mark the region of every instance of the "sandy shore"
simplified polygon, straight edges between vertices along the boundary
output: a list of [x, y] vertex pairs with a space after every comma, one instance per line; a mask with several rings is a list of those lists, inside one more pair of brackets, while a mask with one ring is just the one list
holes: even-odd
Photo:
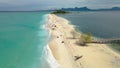
[[[75, 43], [77, 39], [72, 39], [73, 35], [72, 37], [71, 31], [75, 30], [73, 26], [69, 24], [69, 20], [68, 22], [67, 20], [52, 14], [51, 13], [48, 17], [49, 23], [48, 22], [47, 27], [50, 29], [51, 33], [51, 39], [49, 44], [53, 54], [58, 63], [61, 65], [61, 68], [120, 68], [120, 55], [115, 52], [104, 44], [88, 44], [88, 46], [82, 46], [75, 44]], [[82, 56], [81, 58], [75, 61], [75, 56]]]

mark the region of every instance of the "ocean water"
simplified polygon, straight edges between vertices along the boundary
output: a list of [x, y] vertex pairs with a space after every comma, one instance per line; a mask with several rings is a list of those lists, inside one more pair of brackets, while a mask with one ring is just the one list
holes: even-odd
[[102, 11], [100, 12], [73, 12], [69, 14], [59, 15], [60, 16], [61, 16], [67, 19], [81, 31], [81, 32], [86, 33], [91, 33], [95, 36], [101, 38], [120, 38], [120, 11]]
[[[50, 68], [50, 67], [49, 63], [51, 60], [45, 58], [47, 58], [50, 51], [49, 47], [47, 46], [49, 39], [49, 31], [46, 29], [45, 28], [46, 17], [48, 17], [45, 15], [49, 13], [47, 12], [0, 12], [0, 68]], [[52, 54], [50, 54], [49, 58], [51, 58]], [[53, 56], [52, 59], [54, 59]], [[47, 61], [49, 60], [49, 62]], [[55, 64], [55, 61], [54, 62]], [[47, 64], [44, 64], [45, 63]]]
[[[77, 29], [81, 31], [83, 33], [90, 33], [94, 36], [98, 38], [103, 38], [107, 39], [111, 38], [109, 39], [114, 38], [120, 38], [120, 11], [102, 11], [98, 12], [74, 12], [67, 14], [61, 15], [57, 15], [63, 17], [69, 20], [71, 24], [75, 25]], [[120, 44], [111, 44], [113, 45], [108, 45], [110, 46], [114, 49], [120, 52]]]

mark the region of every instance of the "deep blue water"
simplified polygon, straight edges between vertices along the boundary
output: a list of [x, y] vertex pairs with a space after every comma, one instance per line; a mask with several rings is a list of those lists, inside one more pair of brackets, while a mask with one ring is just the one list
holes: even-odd
[[60, 15], [58, 16], [61, 16], [67, 19], [81, 31], [81, 32], [86, 33], [91, 33], [95, 36], [101, 38], [120, 38], [120, 11], [108, 11], [104, 12], [106, 11], [103, 11], [99, 12], [73, 12], [68, 14]]
[[[114, 38], [120, 38], [120, 11], [102, 11], [98, 12], [74, 12], [67, 14], [61, 15], [57, 15], [63, 17], [70, 21], [71, 24], [75, 25], [77, 29], [83, 33], [90, 33], [94, 36], [98, 38], [103, 38], [107, 39], [111, 38], [109, 39]], [[111, 44], [113, 45], [109, 45], [109, 46], [119, 53], [120, 53], [120, 44]]]

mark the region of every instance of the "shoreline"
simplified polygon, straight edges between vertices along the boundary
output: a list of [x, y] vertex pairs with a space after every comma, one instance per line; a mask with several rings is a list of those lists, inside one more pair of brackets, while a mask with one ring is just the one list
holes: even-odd
[[[42, 59], [41, 64], [42, 62], [41, 67], [44, 68], [60, 68], [60, 64], [58, 64], [52, 53], [52, 50], [50, 48], [49, 43], [48, 44], [44, 46], [43, 50], [42, 54], [43, 52], [42, 56], [43, 55], [41, 59]], [[43, 25], [43, 28], [48, 31], [48, 39], [49, 37], [48, 42], [49, 42], [51, 36], [51, 30], [46, 26], [49, 25], [49, 20], [48, 22], [49, 18], [48, 20], [49, 14], [45, 14], [47, 15], [44, 15], [45, 21], [45, 25]]]
[[[49, 46], [51, 50], [54, 57], [61, 66], [61, 68], [119, 68], [120, 64], [120, 55], [115, 52], [111, 49], [105, 44], [88, 44], [88, 46], [80, 46], [76, 44], [75, 43], [76, 39], [71, 39], [68, 37], [72, 37], [71, 30], [75, 31], [75, 28], [73, 27], [74, 26], [68, 23], [70, 22], [65, 19], [52, 14], [49, 14], [48, 16], [48, 20], [50, 23], [48, 24], [47, 22], [47, 27], [51, 32], [51, 39], [49, 43]], [[81, 58], [76, 61], [75, 60], [75, 56], [82, 56], [82, 58]]]

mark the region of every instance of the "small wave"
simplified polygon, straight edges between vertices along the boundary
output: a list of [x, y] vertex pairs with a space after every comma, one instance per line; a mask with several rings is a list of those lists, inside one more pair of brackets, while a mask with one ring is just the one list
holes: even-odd
[[60, 68], [60, 63], [59, 65], [53, 56], [51, 51], [49, 47], [49, 45], [48, 45], [44, 47], [43, 55], [42, 56], [42, 60], [41, 65], [42, 63], [41, 67], [42, 66], [41, 68]]
[[39, 22], [39, 26], [40, 24], [39, 29], [47, 29], [45, 27], [47, 22], [47, 18], [49, 14], [44, 14], [46, 15], [43, 15], [41, 20]]
[[[49, 45], [48, 45], [44, 46], [44, 47], [41, 59], [41, 68], [61, 68], [60, 65], [61, 64], [58, 64], [52, 53], [51, 48], [50, 50]], [[48, 22], [48, 15], [50, 14], [46, 14], [45, 16], [44, 14], [45, 21], [45, 25], [43, 25], [43, 27], [46, 31], [47, 29], [49, 33], [49, 38], [50, 40], [51, 32], [49, 29], [45, 27]]]

